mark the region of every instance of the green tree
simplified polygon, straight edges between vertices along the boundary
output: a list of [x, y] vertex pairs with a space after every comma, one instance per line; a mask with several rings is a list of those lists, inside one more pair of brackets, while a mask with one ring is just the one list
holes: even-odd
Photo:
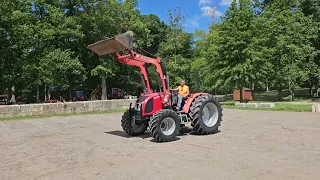
[[0, 82], [5, 86], [1, 86], [0, 90], [3, 91], [8, 89], [8, 93], [12, 96], [10, 102], [15, 103], [16, 99], [15, 98], [17, 87], [24, 87], [24, 78], [21, 73], [22, 72], [22, 68], [25, 63], [25, 57], [24, 53], [27, 48], [28, 43], [20, 40], [24, 37], [21, 33], [22, 30], [27, 28], [27, 23], [30, 22], [30, 15], [28, 14], [28, 10], [31, 6], [30, 1], [0, 1], [0, 37], [1, 35], [0, 44], [1, 44], [0, 48], [1, 55], [0, 59], [1, 65], [1, 69]]
[[164, 40], [160, 45], [157, 55], [161, 57], [168, 70], [168, 73], [172, 88], [177, 85], [179, 85], [179, 82], [184, 79], [188, 79], [191, 66], [192, 50], [193, 38], [193, 34], [184, 32], [183, 22], [184, 18], [181, 13], [179, 8], [175, 8], [177, 9], [169, 10], [168, 14], [169, 24], [169, 29], [167, 29], [166, 36]]
[[198, 87], [200, 91], [208, 91], [211, 89], [206, 86], [205, 81], [205, 80], [207, 76], [205, 72], [205, 71], [207, 67], [207, 62], [205, 56], [206, 52], [208, 51], [209, 43], [206, 42], [209, 38], [210, 31], [207, 35], [206, 31], [202, 30], [197, 30], [193, 33], [193, 37], [195, 41], [194, 45], [192, 58], [191, 65], [191, 70], [190, 68], [191, 75], [196, 76], [193, 78], [191, 78], [191, 82], [188, 83], [194, 88], [192, 89], [198, 91]]
[[[208, 65], [206, 72], [209, 77], [207, 78], [207, 82], [210, 81], [213, 85], [210, 87], [215, 88], [233, 90], [233, 88], [242, 89], [252, 83], [258, 81], [258, 77], [256, 75], [256, 71], [257, 71], [251, 46], [253, 35], [254, 26], [253, 24], [255, 16], [251, 0], [239, 0], [238, 4], [236, 0], [234, 0], [223, 18], [223, 22], [216, 29], [218, 32], [208, 37], [209, 42], [213, 41], [213, 44], [209, 44], [208, 51], [206, 54], [206, 58]], [[244, 100], [241, 92], [240, 101]]]
[[316, 27], [312, 20], [308, 17], [304, 16], [300, 9], [293, 8], [297, 3], [293, 1], [289, 1], [284, 0], [280, 1], [276, 1], [266, 7], [256, 21], [256, 25], [260, 31], [260, 35], [255, 41], [254, 47], [258, 53], [258, 58], [263, 59], [264, 67], [268, 67], [268, 81], [272, 83], [279, 92], [279, 101], [280, 99], [280, 92], [287, 87], [291, 93], [292, 100], [294, 100], [294, 89], [300, 86], [302, 82], [306, 81], [308, 78], [308, 74], [310, 74], [309, 65], [313, 62], [313, 58], [316, 52], [310, 40], [316, 36]]
[[[300, 0], [300, 3], [298, 7], [301, 8], [301, 9], [305, 16], [310, 16], [314, 21], [319, 28], [320, 24], [320, 1], [316, 0]], [[313, 62], [311, 58], [308, 65], [309, 72], [308, 77], [309, 75], [309, 81], [308, 81], [310, 88], [311, 93], [312, 86], [315, 86], [316, 89], [320, 82], [320, 54], [318, 53], [317, 53], [313, 60]], [[318, 30], [317, 34], [316, 32], [317, 36], [315, 39], [312, 39], [313, 46], [315, 47], [317, 51], [320, 51], [320, 33]]]

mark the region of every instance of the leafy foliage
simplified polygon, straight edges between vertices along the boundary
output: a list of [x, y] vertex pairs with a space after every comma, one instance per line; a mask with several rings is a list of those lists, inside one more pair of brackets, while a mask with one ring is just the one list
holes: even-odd
[[[80, 1], [58, 0], [13, 0], [0, 2], [0, 93], [8, 93], [27, 98], [32, 102], [39, 101], [39, 95], [44, 96], [43, 89], [50, 85], [67, 85], [75, 90], [80, 86], [90, 93], [98, 84], [102, 84], [105, 93], [113, 87], [117, 87], [131, 93], [141, 92], [141, 81], [138, 69], [119, 63], [110, 55], [99, 57], [87, 49], [86, 45], [131, 29], [134, 33], [134, 50], [149, 56], [154, 55], [160, 57], [169, 74], [170, 88], [175, 88], [181, 80], [185, 79], [194, 93], [200, 84], [201, 91], [220, 93], [229, 93], [236, 88], [249, 87], [259, 91], [267, 88], [279, 90], [289, 89], [293, 98], [295, 89], [299, 87], [313, 87], [318, 86], [320, 75], [320, 31], [320, 0], [234, 0], [220, 22], [213, 22], [208, 31], [197, 30], [193, 33], [187, 33], [184, 29], [184, 17], [179, 8], [168, 10], [168, 24], [164, 23], [156, 14], [142, 15], [138, 9], [138, 0], [121, 1], [117, 0], [84, 0]], [[153, 67], [148, 67], [150, 74], [153, 89], [157, 88], [157, 75]], [[11, 87], [15, 87], [15, 91], [10, 91]]]
[[250, 45], [254, 36], [253, 37], [254, 24], [253, 26], [254, 12], [250, 0], [240, 0], [238, 6], [234, 0], [227, 12], [221, 25], [214, 27], [217, 32], [211, 36], [215, 40], [212, 40], [205, 56], [208, 64], [208, 68], [206, 72], [209, 76], [206, 82], [212, 84], [211, 82], [215, 82], [211, 88], [220, 88], [228, 90], [234, 90], [231, 88], [241, 88], [246, 86], [250, 83], [252, 83], [257, 80], [254, 71], [255, 64], [253, 55], [253, 51]]
[[260, 2], [260, 10], [257, 10], [257, 2], [246, 0], [233, 1], [221, 23], [212, 25], [206, 38], [201, 43], [206, 44], [202, 56], [198, 52], [199, 59], [205, 56], [206, 63], [198, 59], [198, 66], [202, 64], [202, 68], [206, 69], [202, 76], [205, 80], [207, 90], [215, 90], [217, 89], [221, 92], [229, 92], [236, 88], [248, 87], [251, 88], [253, 83], [256, 89], [270, 87], [276, 89], [280, 92], [284, 89], [290, 89], [294, 98], [294, 89], [305, 85], [305, 82], [312, 78], [319, 79], [319, 70], [316, 57], [318, 53], [314, 44], [312, 44], [317, 37], [319, 26], [313, 19], [302, 12], [300, 7], [298, 1], [289, 1], [285, 0]]

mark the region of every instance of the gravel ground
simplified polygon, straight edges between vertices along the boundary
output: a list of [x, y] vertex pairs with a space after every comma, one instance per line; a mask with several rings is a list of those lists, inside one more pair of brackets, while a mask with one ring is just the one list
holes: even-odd
[[127, 137], [121, 128], [119, 120], [122, 114], [70, 116], [66, 117], [55, 117], [42, 119], [15, 121], [0, 121], [0, 180], [51, 179], [61, 180], [74, 179], [108, 179], [112, 180], [139, 179], [165, 180], [192, 179], [211, 180], [215, 179], [224, 180], [234, 179], [239, 180], [257, 179], [261, 180], [280, 179], [318, 180], [320, 175], [320, 114], [314, 113], [272, 112], [239, 110], [225, 110], [220, 133], [214, 135], [202, 136], [187, 134], [180, 136], [179, 140], [168, 143], [154, 143], [149, 134], [139, 137]]

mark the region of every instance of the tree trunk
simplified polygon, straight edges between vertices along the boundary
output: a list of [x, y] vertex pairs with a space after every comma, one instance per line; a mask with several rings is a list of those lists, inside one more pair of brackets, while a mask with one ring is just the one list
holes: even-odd
[[11, 96], [10, 103], [15, 104], [16, 103], [15, 90], [15, 86], [12, 86], [11, 89], [12, 95]]
[[101, 78], [102, 89], [101, 100], [106, 100], [107, 98], [106, 82], [106, 78], [105, 75], [102, 75]]
[[254, 92], [255, 87], [255, 83], [252, 83], [252, 89]]
[[241, 87], [240, 90], [240, 103], [243, 103], [244, 99], [243, 101], [243, 87]]
[[73, 100], [72, 93], [74, 89], [74, 85], [72, 84], [69, 86], [68, 95], [69, 96], [67, 101], [71, 101], [72, 103]]
[[289, 89], [291, 97], [291, 101], [294, 101], [295, 97], [294, 99], [294, 88], [290, 87]]
[[320, 80], [316, 79], [315, 85], [315, 89], [316, 93], [319, 87], [319, 81]]
[[283, 90], [279, 89], [278, 90], [278, 100], [281, 101], [282, 100], [281, 95], [281, 91]]
[[36, 98], [36, 102], [39, 103], [40, 102], [40, 98], [39, 93], [40, 95], [39, 89], [39, 85], [37, 85], [37, 91]]
[[291, 101], [294, 101], [294, 83], [289, 82], [288, 85], [289, 83], [289, 90], [290, 94], [291, 98], [290, 96]]
[[309, 86], [309, 94], [312, 98], [313, 96], [313, 88], [312, 90], [313, 86], [311, 83]]
[[51, 95], [49, 89], [48, 91], [48, 99], [50, 100], [51, 99]]
[[46, 85], [45, 83], [44, 89], [44, 93], [45, 95], [44, 100], [46, 103], [47, 99], [47, 92]]

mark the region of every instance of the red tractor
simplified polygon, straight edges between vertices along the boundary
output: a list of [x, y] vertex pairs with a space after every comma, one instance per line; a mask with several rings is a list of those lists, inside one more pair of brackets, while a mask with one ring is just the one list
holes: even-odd
[[[111, 54], [121, 63], [133, 66], [139, 67], [143, 78], [143, 83], [145, 91], [137, 100], [133, 108], [131, 103], [129, 108], [122, 117], [121, 124], [122, 128], [128, 135], [137, 136], [144, 134], [148, 128], [151, 133], [153, 138], [158, 142], [166, 142], [174, 140], [179, 134], [181, 129], [187, 122], [191, 122], [194, 131], [202, 135], [212, 134], [217, 132], [223, 117], [221, 106], [217, 99], [211, 94], [198, 92], [190, 95], [183, 103], [182, 110], [180, 111], [176, 109], [177, 101], [176, 95], [168, 89], [169, 84], [167, 74], [162, 70], [164, 69], [160, 58], [155, 58], [147, 57], [138, 53], [133, 50], [133, 32], [129, 31], [114, 37], [99, 41], [88, 46], [89, 49], [100, 56], [108, 54]], [[153, 92], [150, 87], [149, 78], [147, 70], [147, 65], [154, 65], [160, 80], [160, 92]]]

